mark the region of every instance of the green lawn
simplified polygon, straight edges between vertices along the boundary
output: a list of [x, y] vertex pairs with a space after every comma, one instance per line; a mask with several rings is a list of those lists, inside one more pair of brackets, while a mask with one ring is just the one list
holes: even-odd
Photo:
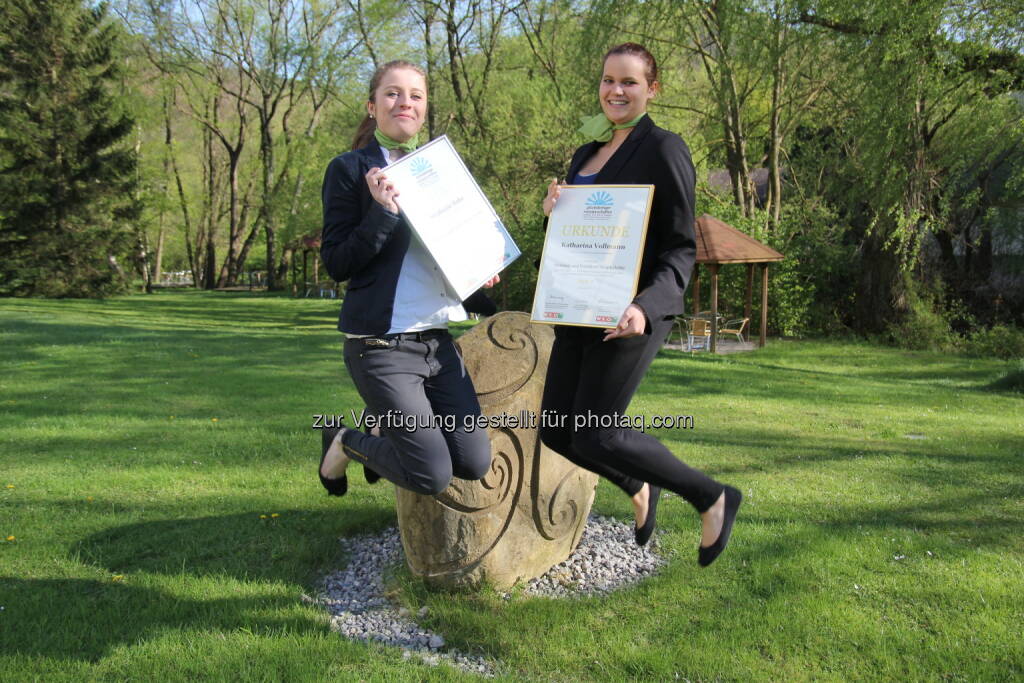
[[[330, 631], [325, 614], [300, 600], [322, 574], [344, 563], [336, 538], [394, 525], [393, 491], [355, 479], [345, 499], [327, 498], [315, 478], [319, 440], [309, 427], [313, 416], [362, 406], [341, 362], [336, 301], [178, 292], [97, 302], [0, 299], [0, 679], [324, 679], [407, 680], [469, 678], [453, 669], [406, 661], [396, 649], [345, 641]], [[642, 414], [693, 414], [696, 428], [660, 434], [677, 456], [742, 489], [746, 497], [729, 549], [709, 570], [696, 567], [699, 518], [676, 496], [658, 508], [663, 547], [671, 562], [657, 577], [612, 596], [569, 601], [432, 593], [413, 580], [396, 583], [398, 600], [431, 608], [425, 623], [453, 647], [497, 661], [509, 678], [547, 680], [1015, 679], [1024, 673], [1024, 396], [986, 388], [1007, 366], [1000, 362], [832, 342], [775, 342], [761, 352], [721, 357], [666, 351], [656, 361], [631, 409]], [[631, 520], [629, 500], [602, 482], [595, 511]]]

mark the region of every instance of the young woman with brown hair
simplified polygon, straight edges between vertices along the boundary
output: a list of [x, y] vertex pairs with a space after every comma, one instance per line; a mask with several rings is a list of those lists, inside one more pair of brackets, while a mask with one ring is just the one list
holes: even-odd
[[479, 479], [486, 475], [491, 461], [487, 431], [464, 428], [481, 411], [473, 386], [447, 328], [448, 321], [466, 320], [466, 311], [493, 313], [493, 304], [480, 292], [461, 302], [448, 288], [439, 270], [399, 213], [396, 190], [383, 167], [417, 147], [426, 115], [427, 86], [423, 70], [407, 61], [392, 61], [378, 68], [371, 79], [365, 117], [355, 137], [352, 150], [330, 161], [323, 184], [322, 262], [333, 279], [348, 283], [337, 328], [345, 334], [344, 363], [369, 413], [382, 421], [381, 428], [366, 433], [346, 428], [322, 430], [322, 452], [318, 477], [330, 495], [343, 495], [347, 490], [346, 468], [353, 458], [363, 464], [368, 482], [383, 477], [404, 488], [433, 496], [446, 488], [452, 478]]
[[[568, 417], [558, 426], [541, 427], [543, 443], [573, 462], [610, 480], [631, 497], [636, 513], [635, 541], [643, 546], [654, 532], [656, 507], [662, 487], [675, 492], [692, 504], [701, 515], [703, 531], [697, 559], [701, 567], [710, 564], [726, 546], [742, 496], [739, 490], [720, 483], [681, 462], [652, 434], [621, 427], [573, 428], [575, 415], [622, 415], [670, 330], [674, 316], [682, 314], [684, 294], [695, 258], [694, 205], [694, 170], [687, 146], [679, 136], [656, 126], [647, 114], [647, 104], [658, 93], [657, 63], [642, 45], [627, 43], [612, 48], [605, 56], [598, 96], [603, 113], [587, 121], [581, 131], [592, 141], [575, 151], [566, 177], [569, 184], [653, 184], [655, 188], [636, 295], [613, 330], [571, 326], [557, 326], [543, 397], [543, 410]], [[559, 184], [553, 179], [542, 206], [548, 216], [559, 196]]]

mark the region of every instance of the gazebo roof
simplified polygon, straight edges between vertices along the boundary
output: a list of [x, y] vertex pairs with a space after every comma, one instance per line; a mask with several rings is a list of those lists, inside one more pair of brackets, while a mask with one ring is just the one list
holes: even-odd
[[705, 213], [696, 222], [697, 262], [710, 264], [772, 262], [783, 260], [784, 255], [727, 224]]

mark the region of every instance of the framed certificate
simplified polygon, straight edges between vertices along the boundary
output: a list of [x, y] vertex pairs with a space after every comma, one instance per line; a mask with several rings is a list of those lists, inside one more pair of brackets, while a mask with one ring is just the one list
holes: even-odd
[[654, 185], [562, 185], [558, 200], [549, 218], [531, 319], [535, 322], [610, 328], [618, 324], [620, 317], [635, 295], [654, 190]]
[[414, 232], [436, 263], [452, 291], [461, 299], [466, 298], [521, 255], [520, 251], [447, 137], [441, 136], [386, 167], [387, 178], [393, 182], [399, 193], [396, 202]]

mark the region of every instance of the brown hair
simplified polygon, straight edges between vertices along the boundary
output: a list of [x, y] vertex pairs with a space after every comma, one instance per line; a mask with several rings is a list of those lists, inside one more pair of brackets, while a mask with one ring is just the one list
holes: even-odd
[[[376, 68], [370, 80], [369, 86], [368, 101], [372, 102], [383, 78], [388, 72], [394, 69], [409, 69], [415, 71], [426, 79], [426, 75], [423, 69], [417, 65], [405, 60], [392, 60]], [[366, 146], [373, 138], [377, 126], [376, 121], [367, 114], [359, 125], [353, 139], [352, 146], [353, 150]]]
[[611, 48], [605, 55], [602, 61], [602, 66], [610, 56], [622, 54], [636, 56], [643, 60], [645, 64], [645, 76], [649, 86], [653, 84], [657, 81], [658, 69], [656, 61], [653, 55], [643, 46], [637, 43], [627, 42]]

